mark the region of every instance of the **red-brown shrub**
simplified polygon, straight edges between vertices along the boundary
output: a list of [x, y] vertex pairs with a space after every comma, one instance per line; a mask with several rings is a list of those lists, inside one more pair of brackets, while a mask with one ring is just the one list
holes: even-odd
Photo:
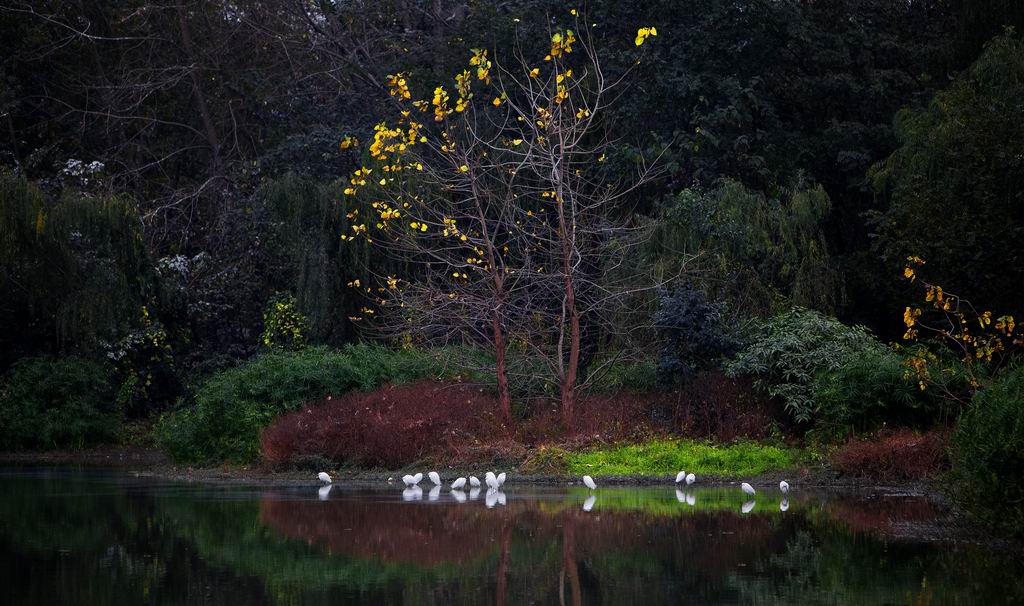
[[464, 384], [424, 381], [400, 386], [389, 386], [367, 393], [351, 393], [336, 399], [329, 398], [279, 418], [261, 434], [261, 453], [266, 462], [280, 463], [306, 456], [320, 456], [339, 462], [348, 462], [368, 466], [398, 467], [441, 454], [458, 458], [464, 451], [480, 448], [485, 440], [491, 450], [511, 441], [507, 429], [501, 423], [498, 401], [481, 388]]
[[948, 433], [943, 431], [933, 431], [922, 434], [906, 429], [878, 434], [871, 438], [853, 438], [832, 455], [831, 460], [834, 467], [845, 475], [878, 480], [917, 480], [926, 478], [948, 466]]

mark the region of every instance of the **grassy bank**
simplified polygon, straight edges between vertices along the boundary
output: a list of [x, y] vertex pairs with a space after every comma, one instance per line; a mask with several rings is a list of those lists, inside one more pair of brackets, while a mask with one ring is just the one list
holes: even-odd
[[639, 444], [627, 445], [577, 452], [571, 452], [566, 455], [566, 471], [571, 475], [586, 474], [600, 476], [624, 475], [655, 476], [674, 474], [681, 470], [701, 476], [705, 475], [723, 477], [747, 477], [792, 468], [797, 462], [798, 456], [794, 451], [750, 442], [739, 442], [727, 445], [714, 445], [709, 443], [686, 440], [657, 440]]

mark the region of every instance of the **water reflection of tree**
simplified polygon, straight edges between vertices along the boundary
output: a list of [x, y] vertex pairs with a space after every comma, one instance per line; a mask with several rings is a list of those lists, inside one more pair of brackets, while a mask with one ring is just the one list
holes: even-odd
[[[933, 546], [885, 540], [860, 528], [877, 526], [856, 504], [802, 508], [811, 515], [741, 514], [727, 511], [671, 510], [659, 501], [652, 511], [599, 508], [587, 514], [575, 503], [544, 500], [510, 499], [507, 507], [487, 509], [480, 503], [407, 505], [347, 499], [322, 502], [271, 492], [261, 501], [192, 492], [162, 491], [155, 493], [71, 479], [52, 484], [4, 479], [0, 481], [0, 570], [4, 570], [6, 603], [52, 603], [54, 587], [74, 588], [76, 603], [245, 603], [504, 604], [677, 603], [682, 595], [695, 602], [792, 603], [1024, 603], [1024, 566], [1009, 556], [961, 546]], [[903, 506], [888, 509], [899, 520]], [[851, 524], [836, 522], [839, 515], [855, 520]]]

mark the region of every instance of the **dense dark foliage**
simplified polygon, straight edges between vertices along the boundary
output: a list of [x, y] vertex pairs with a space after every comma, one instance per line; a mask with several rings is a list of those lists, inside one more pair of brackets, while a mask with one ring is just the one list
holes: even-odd
[[1024, 477], [1020, 472], [1024, 459], [1024, 368], [1019, 366], [1006, 372], [990, 386], [978, 395], [972, 405], [964, 414], [953, 437], [954, 474], [962, 482], [958, 497], [969, 504], [982, 518], [996, 526], [1019, 534], [1024, 532]]
[[658, 369], [661, 380], [666, 383], [689, 381], [697, 371], [712, 367], [723, 357], [734, 353], [739, 347], [739, 342], [725, 322], [722, 305], [709, 302], [705, 294], [690, 284], [685, 284], [661, 295], [659, 309], [654, 320], [663, 343]]
[[37, 449], [89, 446], [116, 438], [120, 425], [120, 413], [115, 402], [108, 370], [101, 365], [76, 357], [53, 358], [44, 356], [21, 359], [0, 380], [0, 450]]

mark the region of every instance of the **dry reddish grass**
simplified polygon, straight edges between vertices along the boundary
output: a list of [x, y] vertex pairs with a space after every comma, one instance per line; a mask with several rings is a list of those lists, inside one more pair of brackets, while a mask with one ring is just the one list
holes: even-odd
[[881, 433], [869, 438], [853, 438], [831, 456], [833, 466], [845, 475], [886, 481], [893, 480], [917, 480], [926, 478], [948, 467], [948, 431], [933, 431], [922, 434], [906, 429]]
[[686, 389], [648, 394], [628, 393], [591, 395], [579, 401], [576, 434], [569, 439], [562, 428], [557, 402], [538, 400], [526, 403], [530, 414], [510, 428], [503, 424], [497, 399], [482, 387], [459, 383], [420, 382], [322, 400], [279, 418], [261, 435], [261, 450], [265, 462], [278, 465], [310, 456], [374, 467], [397, 468], [419, 461], [442, 460], [447, 464], [465, 464], [521, 460], [532, 445], [551, 444], [574, 448], [592, 444], [644, 439], [669, 434], [729, 441], [738, 437], [761, 438], [771, 425], [772, 417], [746, 384], [738, 384], [718, 374], [701, 376]]

